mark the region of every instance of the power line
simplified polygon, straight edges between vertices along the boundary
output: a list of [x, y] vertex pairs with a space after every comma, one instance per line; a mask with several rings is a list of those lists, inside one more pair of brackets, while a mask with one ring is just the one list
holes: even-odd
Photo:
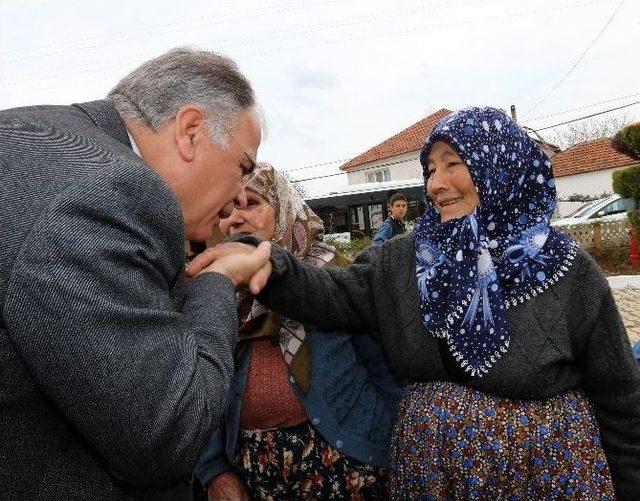
[[525, 113], [525, 117], [551, 96], [566, 80], [582, 61], [587, 54], [606, 30], [613, 20], [621, 8], [625, 0], [621, 0], [618, 6], [600, 31], [587, 47], [578, 58], [571, 68], [567, 72], [555, 85], [552, 89], [537, 102]]
[[[201, 22], [205, 19], [210, 19], [214, 18], [218, 21], [213, 24], [224, 24], [226, 23], [245, 20], [244, 13], [256, 14], [257, 12], [304, 3], [308, 3], [314, 0], [294, 0], [296, 1], [282, 3], [254, 9], [247, 9], [243, 11], [226, 14], [216, 14], [216, 15], [184, 19], [169, 23], [165, 23], [142, 27], [112, 32], [80, 38], [46, 43], [38, 46], [23, 48], [18, 48], [3, 50], [5, 55], [17, 52], [30, 51], [49, 48], [69, 44], [76, 44], [79, 42], [90, 42], [107, 38], [110, 44], [113, 38], [123, 35], [130, 35], [133, 33], [165, 28], [193, 22]], [[149, 34], [148, 36], [160, 35], [165, 33], [158, 32]], [[228, 17], [232, 18], [228, 21], [223, 20]], [[269, 16], [273, 11], [265, 13]], [[9, 45], [11, 41], [5, 43]]]
[[[92, 45], [79, 46], [43, 54], [26, 56], [7, 60], [0, 60], [4, 64], [19, 62], [27, 60], [48, 57], [75, 52], [88, 49], [98, 48], [107, 45], [112, 45], [115, 43], [125, 43], [139, 40], [155, 36], [159, 36], [186, 31], [191, 31], [196, 27], [192, 26], [170, 30], [131, 37], [116, 41], [110, 40], [105, 42]], [[202, 28], [240, 21], [245, 22], [249, 19], [253, 19], [270, 15], [284, 13], [288, 13], [294, 10], [301, 10], [310, 6], [306, 5], [291, 6], [297, 2], [292, 2], [292, 4], [279, 4], [286, 6], [278, 10], [251, 15], [238, 16], [228, 20], [224, 20], [208, 23], [201, 23], [197, 28]], [[340, 0], [327, 0], [317, 4], [312, 4], [311, 7], [315, 7], [337, 2]], [[241, 37], [246, 39], [246, 36]]]
[[[326, 178], [342, 175], [355, 172], [371, 170], [376, 170], [380, 168], [415, 161], [417, 158], [411, 158], [409, 159], [401, 160], [365, 167], [344, 172], [293, 180], [290, 182], [303, 182]], [[609, 109], [577, 118], [541, 128], [535, 128], [523, 125], [522, 127], [532, 131], [537, 132], [583, 120], [607, 113], [635, 105], [640, 104], [640, 100], [635, 102], [626, 104], [618, 107]]]
[[[392, 32], [379, 32], [369, 35], [331, 40], [309, 44], [252, 53], [240, 54], [240, 56], [247, 57], [259, 56], [295, 50], [307, 49], [324, 45], [333, 45], [367, 39], [401, 35], [427, 29], [435, 29], [467, 24], [474, 24], [480, 21], [493, 21], [533, 14], [537, 14], [603, 3], [608, 0], [585, 2], [561, 7], [532, 10], [510, 14], [486, 17], [482, 19], [472, 19], [419, 27], [411, 29]], [[407, 9], [395, 14], [389, 12], [377, 16], [364, 16], [337, 24], [333, 21], [321, 24], [316, 24], [296, 29], [270, 32], [264, 38], [256, 39], [246, 35], [218, 40], [212, 43], [231, 42], [229, 44], [218, 46], [219, 51], [245, 44], [260, 43], [291, 34], [307, 34], [314, 31], [320, 31], [337, 27], [342, 27], [385, 19], [391, 16], [407, 15], [425, 8]], [[106, 64], [112, 68], [126, 65], [122, 61], [126, 59], [135, 59], [151, 54], [156, 55], [157, 51], [147, 53], [117, 58], [115, 65], [103, 60], [98, 63], [93, 62], [75, 66], [71, 68], [83, 68], [91, 66], [97, 66], [96, 68], [86, 71], [73, 72], [61, 75], [66, 78], [96, 71], [103, 71]], [[4, 94], [10, 96], [22, 94], [29, 92], [53, 89], [67, 86], [66, 84], [23, 90]], [[462, 6], [484, 0], [468, 0], [467, 1], [449, 5], [441, 8]], [[46, 70], [9, 77], [10, 80], [22, 76], [33, 76], [50, 72]], [[41, 80], [40, 79], [17, 82], [12, 85], [21, 86], [25, 83]], [[94, 79], [84, 83], [98, 81]], [[60, 79], [60, 74], [55, 76]]]
[[[409, 9], [389, 11], [378, 14], [371, 14], [339, 20], [335, 20], [282, 30], [275, 30], [264, 33], [264, 36], [258, 37], [254, 34], [223, 38], [211, 42], [219, 51], [243, 45], [252, 45], [296, 35], [306, 35], [335, 28], [342, 28], [362, 24], [386, 20], [390, 18], [411, 15], [424, 10], [444, 10], [485, 1], [487, 0], [465, 0], [435, 7], [425, 6]], [[87, 70], [86, 73], [103, 70], [112, 61], [121, 63], [123, 59], [136, 59], [158, 53], [154, 51], [125, 57], [121, 57], [111, 60], [103, 60], [64, 67], [61, 69], [74, 70], [95, 67], [94, 69]], [[22, 77], [27, 76], [31, 77], [51, 73], [50, 69], [13, 75], [3, 78], [4, 81], [11, 80], [18, 80]], [[201, 24], [188, 27], [189, 30], [198, 29], [210, 26], [210, 24]], [[131, 38], [109, 43], [123, 43], [146, 37], [146, 36]], [[23, 80], [15, 85], [20, 85], [40, 80], [40, 78], [29, 80]], [[84, 72], [73, 72], [55, 76], [73, 76]], [[181, 29], [160, 33], [164, 35], [178, 31], [185, 31]], [[83, 50], [88, 47], [81, 47], [72, 50]], [[325, 3], [334, 3], [338, 0], [333, 0]], [[46, 56], [54, 55], [58, 53], [50, 53]], [[54, 70], [59, 71], [59, 67]]]
[[558, 112], [536, 117], [528, 119], [529, 122], [560, 115], [593, 107], [601, 104], [605, 104], [633, 97], [640, 96], [640, 92], [638, 93], [630, 94], [623, 96], [606, 100], [575, 108]]
[[356, 172], [372, 170], [376, 170], [380, 168], [400, 164], [410, 162], [417, 160], [417, 158], [409, 158], [411, 159], [399, 160], [385, 163], [367, 167], [351, 170], [347, 173], [348, 172], [343, 172], [318, 176], [307, 178], [292, 180], [290, 182], [303, 182], [326, 178], [353, 173]]
[[607, 113], [618, 110], [635, 105], [640, 104], [640, 101], [634, 101], [636, 102], [626, 104], [618, 107], [595, 113], [581, 117], [545, 127], [534, 129], [530, 127], [525, 127], [531, 130], [541, 131], [575, 122], [590, 118]]
[[337, 163], [341, 163], [345, 162], [349, 160], [349, 158], [345, 158], [347, 159], [344, 159], [329, 161], [321, 163], [313, 164], [284, 171], [282, 172], [288, 172], [286, 173], [294, 172], [307, 169], [312, 168], [329, 165]]
[[421, 26], [413, 28], [391, 32], [381, 32], [373, 34], [325, 41], [311, 44], [283, 49], [282, 48], [252, 53], [238, 54], [242, 57], [252, 57], [303, 49], [306, 49], [329, 45], [333, 45], [376, 38], [390, 37], [423, 31], [431, 29], [446, 28], [468, 24], [476, 24], [483, 21], [497, 21], [519, 17], [530, 14], [550, 13], [562, 10], [609, 2], [610, 0], [585, 2], [566, 6], [533, 10], [504, 15], [499, 15], [476, 19], [472, 19], [452, 22], [428, 26]]

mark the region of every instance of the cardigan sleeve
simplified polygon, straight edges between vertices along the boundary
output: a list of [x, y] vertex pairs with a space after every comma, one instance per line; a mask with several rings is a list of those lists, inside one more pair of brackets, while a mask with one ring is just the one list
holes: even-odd
[[594, 409], [600, 432], [602, 444], [608, 461], [616, 494], [619, 499], [640, 499], [640, 372], [638, 364], [634, 358], [626, 331], [618, 312], [609, 286], [597, 265], [589, 258], [576, 293], [582, 296], [582, 310], [574, 314], [583, 316], [582, 327], [577, 329], [585, 338], [582, 348], [583, 386]]
[[371, 247], [360, 254], [352, 264], [344, 268], [315, 268], [299, 260], [290, 253], [276, 246], [272, 246], [272, 256], [273, 272], [267, 286], [258, 297], [261, 304], [285, 316], [302, 323], [315, 325], [328, 329], [353, 329], [375, 335], [379, 332], [379, 326], [372, 285], [373, 275], [377, 267], [379, 247]]
[[135, 170], [114, 179], [84, 180], [92, 186], [72, 187], [60, 195], [39, 218], [17, 258], [9, 280], [3, 316], [9, 337], [43, 394], [117, 479], [131, 484], [164, 485], [189, 477], [210, 435], [221, 420], [233, 371], [232, 353], [237, 334], [236, 294], [230, 281], [216, 272], [196, 276], [188, 285], [182, 285], [183, 241], [180, 219], [168, 216], [169, 208], [161, 187]]

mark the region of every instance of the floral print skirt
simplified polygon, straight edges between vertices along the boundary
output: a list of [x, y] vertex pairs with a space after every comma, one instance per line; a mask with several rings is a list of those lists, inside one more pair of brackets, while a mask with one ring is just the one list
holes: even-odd
[[608, 465], [600, 442], [599, 431], [589, 403], [581, 392], [569, 392], [544, 401], [518, 401], [494, 397], [454, 383], [438, 382], [434, 383], [414, 383], [405, 389], [392, 439], [390, 473], [390, 499], [409, 500], [479, 499], [537, 500], [574, 498], [579, 499], [615, 499]]
[[235, 460], [235, 464], [247, 486], [252, 499], [269, 500], [349, 500], [371, 500], [388, 499], [386, 468], [380, 468], [364, 464], [341, 453], [328, 444], [308, 422], [289, 428], [279, 428], [271, 430], [241, 430], [239, 434]]

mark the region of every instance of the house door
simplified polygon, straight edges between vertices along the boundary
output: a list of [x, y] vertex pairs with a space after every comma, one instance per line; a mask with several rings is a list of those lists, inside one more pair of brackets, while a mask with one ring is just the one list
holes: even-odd
[[376, 232], [384, 220], [383, 207], [383, 203], [376, 203], [368, 205], [370, 231], [372, 235]]
[[351, 231], [352, 238], [361, 238], [365, 236], [367, 230], [366, 225], [364, 207], [365, 206], [360, 205], [349, 207], [350, 233]]

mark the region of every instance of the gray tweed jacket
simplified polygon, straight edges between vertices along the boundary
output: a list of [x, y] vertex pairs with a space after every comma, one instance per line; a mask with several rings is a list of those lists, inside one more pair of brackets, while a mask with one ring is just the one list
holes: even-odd
[[[516, 399], [545, 399], [566, 391], [583, 389], [593, 406], [618, 498], [640, 500], [640, 372], [608, 285], [597, 264], [585, 252], [580, 251], [569, 271], [562, 280], [541, 295], [508, 310], [508, 319], [512, 334], [509, 351], [483, 378], [465, 378], [452, 369], [450, 357], [444, 356], [436, 339], [428, 333], [421, 322], [418, 291], [415, 273], [416, 265], [413, 235], [403, 235], [367, 250], [350, 267], [343, 269], [319, 269], [308, 267], [275, 245], [271, 254], [275, 272], [259, 300], [267, 307], [294, 319], [328, 328], [352, 328], [379, 336], [396, 371], [411, 381], [456, 381], [490, 394]], [[240, 237], [240, 241], [257, 242], [251, 237]]]
[[237, 328], [235, 296], [231, 283], [220, 274], [208, 273], [184, 284], [184, 232], [180, 208], [167, 184], [133, 153], [123, 124], [111, 104], [101, 101], [71, 106], [40, 106], [0, 111], [0, 353], [0, 500], [51, 499], [190, 499], [192, 470], [211, 433], [221, 418], [233, 368], [232, 354]]

